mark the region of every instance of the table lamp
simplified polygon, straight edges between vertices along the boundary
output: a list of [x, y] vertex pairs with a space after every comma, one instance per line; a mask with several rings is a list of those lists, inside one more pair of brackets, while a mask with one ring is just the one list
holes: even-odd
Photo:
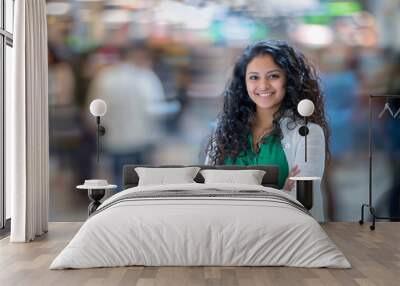
[[309, 130], [307, 126], [308, 122], [308, 117], [312, 115], [313, 114], [315, 109], [314, 105], [312, 101], [307, 99], [306, 99], [299, 101], [297, 108], [299, 114], [304, 117], [304, 125], [299, 128], [299, 131], [300, 135], [305, 137], [305, 162], [307, 162], [307, 136], [309, 132]]
[[[309, 210], [313, 207], [313, 181], [321, 179], [318, 177], [290, 177], [290, 179], [296, 181], [296, 199], [301, 202], [304, 206], [306, 208]], [[307, 136], [309, 132], [307, 125], [308, 121], [308, 117], [309, 117], [314, 113], [315, 107], [312, 101], [308, 99], [304, 99], [299, 102], [297, 108], [299, 114], [304, 117], [304, 125], [299, 128], [299, 134], [304, 137], [305, 143], [305, 162], [307, 162]]]
[[96, 99], [91, 102], [90, 107], [90, 111], [92, 115], [96, 117], [97, 129], [97, 162], [99, 162], [100, 142], [100, 136], [103, 136], [105, 133], [105, 129], [104, 127], [100, 125], [100, 117], [104, 116], [107, 110], [107, 105], [104, 100], [98, 99]]

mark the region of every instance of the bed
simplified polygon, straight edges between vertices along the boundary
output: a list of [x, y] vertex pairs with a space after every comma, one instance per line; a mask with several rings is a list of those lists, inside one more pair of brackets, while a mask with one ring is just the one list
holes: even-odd
[[[289, 194], [277, 189], [278, 168], [272, 166], [254, 166], [248, 167], [226, 166], [195, 166], [203, 171], [212, 169], [227, 170], [242, 170], [257, 169], [265, 171], [260, 185], [231, 183], [204, 183], [203, 175], [199, 172], [194, 178], [194, 183], [138, 185], [139, 179], [137, 165], [126, 165], [123, 170], [124, 190], [104, 201], [95, 213], [91, 215], [71, 241], [52, 262], [50, 269], [109, 267], [136, 265], [153, 266], [272, 266], [350, 268], [350, 264], [343, 254], [330, 239], [318, 223], [301, 204]], [[161, 166], [165, 168], [179, 168], [188, 166]]]

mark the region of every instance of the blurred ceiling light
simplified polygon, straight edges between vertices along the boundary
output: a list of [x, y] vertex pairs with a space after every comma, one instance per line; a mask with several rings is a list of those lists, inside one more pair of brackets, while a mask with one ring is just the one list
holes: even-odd
[[102, 14], [102, 20], [105, 24], [112, 25], [118, 25], [127, 23], [132, 21], [132, 18], [130, 12], [126, 10], [118, 9], [113, 9], [111, 10], [104, 10]]
[[47, 8], [47, 15], [58, 16], [67, 14], [70, 10], [71, 7], [69, 3], [63, 2], [50, 2], [52, 3], [47, 3], [46, 10]]
[[158, 7], [156, 7], [155, 12], [155, 20], [163, 24], [178, 24], [181, 22], [182, 14], [185, 10], [185, 6], [184, 4], [173, 1], [162, 1]]
[[[301, 12], [318, 9], [320, 6], [320, 1], [316, 0], [278, 0], [280, 1], [272, 0], [267, 0], [268, 3], [264, 3], [265, 7], [269, 7], [268, 10], [282, 13], [283, 14], [291, 13], [296, 12]], [[262, 2], [264, 1], [259, 1]]]
[[321, 10], [321, 5], [320, 0], [265, 0], [262, 1], [258, 0], [238, 0], [230, 1], [226, 0], [222, 0], [217, 3], [222, 4], [231, 9], [238, 11], [244, 11], [255, 17], [260, 18], [275, 18], [282, 16], [289, 16], [291, 17], [304, 15], [304, 13], [309, 12], [317, 11]]
[[323, 47], [330, 45], [333, 41], [334, 37], [333, 33], [330, 27], [321, 25], [301, 25], [294, 31], [288, 33], [292, 38], [299, 43], [309, 46], [318, 47], [318, 48]]
[[196, 6], [200, 6], [204, 5], [207, 1], [208, 0], [183, 0], [184, 3], [188, 5]]
[[134, 0], [136, 1], [130, 0], [108, 0], [107, 3], [107, 5], [113, 6], [117, 6], [129, 9], [141, 9], [150, 8], [154, 6], [155, 5], [155, 1], [153, 0]]
[[154, 24], [154, 20], [153, 11], [149, 9], [142, 9], [144, 10], [136, 11], [135, 12], [135, 13], [133, 17], [132, 16], [132, 21], [136, 23], [143, 24]]
[[204, 29], [202, 30], [208, 29], [211, 25], [215, 14], [216, 14], [219, 7], [214, 4], [210, 4], [192, 11], [193, 13], [190, 15], [186, 15], [184, 23], [185, 23], [187, 28], [190, 29]]
[[169, 24], [180, 24], [184, 25], [188, 29], [205, 29], [209, 28], [212, 22], [214, 16], [220, 8], [217, 4], [209, 3], [202, 7], [192, 6], [187, 4], [181, 3], [174, 1], [161, 1], [160, 5], [155, 9], [155, 19], [157, 22]]
[[246, 18], [230, 16], [226, 18], [221, 30], [223, 36], [224, 34], [224, 38], [231, 43], [237, 42], [239, 44], [243, 42], [247, 42], [251, 40], [251, 38], [255, 31], [255, 23], [251, 20]]

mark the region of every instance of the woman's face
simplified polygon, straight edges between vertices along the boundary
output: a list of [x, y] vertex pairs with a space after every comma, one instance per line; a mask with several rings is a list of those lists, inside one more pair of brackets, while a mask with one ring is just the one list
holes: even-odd
[[247, 66], [245, 75], [246, 87], [248, 94], [252, 100], [258, 107], [256, 108], [269, 109], [273, 112], [279, 109], [279, 107], [285, 95], [285, 89], [286, 77], [284, 72], [274, 61], [271, 55], [261, 55], [252, 59]]

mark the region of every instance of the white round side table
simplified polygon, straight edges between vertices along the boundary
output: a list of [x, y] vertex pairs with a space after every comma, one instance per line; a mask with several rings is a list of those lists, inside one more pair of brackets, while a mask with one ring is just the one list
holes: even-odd
[[101, 185], [87, 184], [88, 179], [86, 182], [85, 180], [85, 184], [77, 186], [76, 188], [80, 190], [87, 190], [88, 192], [88, 196], [91, 202], [90, 203], [88, 207], [88, 216], [89, 216], [101, 205], [100, 200], [104, 197], [106, 188], [107, 189], [113, 189], [117, 187], [117, 185], [108, 184], [104, 185]]

